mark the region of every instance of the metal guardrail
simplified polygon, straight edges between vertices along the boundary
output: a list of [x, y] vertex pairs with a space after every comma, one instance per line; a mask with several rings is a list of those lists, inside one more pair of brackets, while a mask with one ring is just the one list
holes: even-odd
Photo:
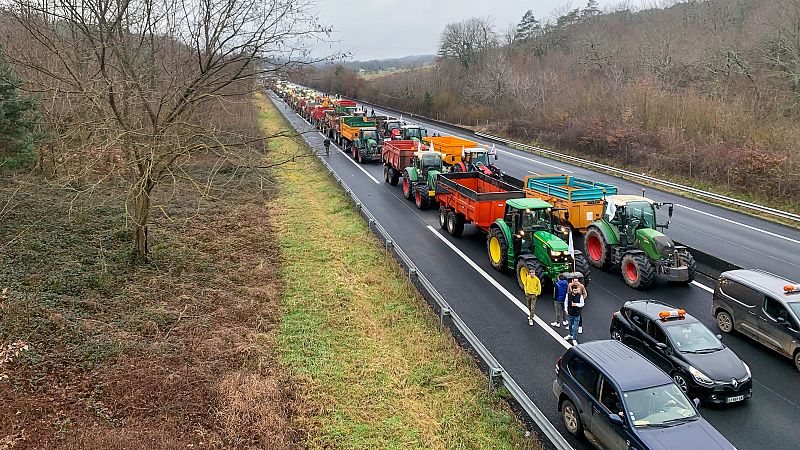
[[[344, 191], [354, 204], [357, 211], [366, 221], [369, 228], [384, 245], [385, 249], [406, 269], [407, 276], [411, 282], [429, 302], [433, 302], [438, 308], [438, 313], [441, 327], [445, 325], [445, 317], [449, 317], [452, 324], [465, 339], [487, 366], [490, 387], [497, 381], [508, 390], [523, 409], [557, 450], [574, 450], [571, 446], [518, 384], [513, 379], [474, 333], [450, 306], [429, 280], [421, 273], [408, 255], [394, 241], [386, 230], [358, 198], [349, 186], [334, 170], [325, 159], [320, 157], [319, 159], [336, 182]], [[302, 136], [311, 149], [315, 148], [306, 135]], [[276, 98], [270, 90], [270, 99], [275, 103]]]
[[430, 118], [422, 115], [410, 113], [360, 100], [352, 99], [361, 103], [411, 117], [418, 117], [426, 121], [474, 135], [481, 138], [496, 142], [525, 151], [539, 154], [543, 156], [574, 163], [582, 166], [595, 168], [625, 177], [639, 179], [657, 185], [663, 186], [731, 205], [767, 214], [786, 219], [800, 222], [800, 215], [715, 193], [691, 187], [607, 165], [586, 159], [539, 147], [521, 143], [508, 139], [486, 133], [478, 132], [468, 128]]

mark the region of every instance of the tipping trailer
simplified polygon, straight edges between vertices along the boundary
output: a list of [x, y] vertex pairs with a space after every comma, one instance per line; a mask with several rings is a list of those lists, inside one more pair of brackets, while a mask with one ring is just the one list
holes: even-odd
[[553, 205], [540, 199], [524, 197], [524, 192], [505, 182], [478, 172], [458, 172], [438, 175], [437, 179], [436, 196], [440, 206], [439, 217], [440, 226], [453, 236], [461, 236], [465, 223], [472, 223], [487, 234], [487, 251], [492, 267], [499, 271], [515, 270], [518, 283], [522, 287], [522, 281], [530, 271], [543, 281], [556, 279], [559, 274], [566, 272], [579, 272], [578, 277], [584, 279], [584, 284], [588, 284], [590, 269], [581, 251], [575, 251], [574, 259], [570, 254], [568, 244], [558, 236], [561, 228], [553, 214]]
[[311, 114], [311, 121], [317, 128], [322, 129], [324, 124], [326, 112], [331, 111], [332, 113], [333, 109], [330, 105], [326, 105], [323, 101], [323, 104], [315, 106]]
[[410, 140], [388, 140], [383, 143], [381, 153], [384, 166], [384, 178], [386, 182], [393, 186], [398, 184], [400, 176], [404, 173], [404, 169], [413, 165], [413, 160], [415, 152], [419, 150], [420, 146], [418, 142]]
[[550, 174], [544, 175], [526, 176], [524, 180], [524, 189], [527, 197], [538, 198], [552, 204], [559, 209], [556, 213], [562, 224], [566, 225], [585, 233], [588, 227], [603, 214], [606, 196], [617, 194], [617, 188], [609, 184], [596, 182], [564, 174]]
[[431, 150], [440, 152], [444, 154], [443, 161], [445, 165], [452, 166], [461, 162], [462, 154], [462, 150], [469, 148], [475, 148], [480, 145], [473, 141], [454, 136], [430, 136], [421, 138], [427, 145], [431, 147]]

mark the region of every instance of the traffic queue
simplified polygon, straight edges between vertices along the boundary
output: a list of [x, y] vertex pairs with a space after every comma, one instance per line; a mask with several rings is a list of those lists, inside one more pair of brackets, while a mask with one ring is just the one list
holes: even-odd
[[[377, 137], [372, 146], [378, 148], [386, 182], [395, 187], [402, 176], [403, 196], [421, 208], [438, 208], [441, 228], [457, 238], [470, 222], [487, 235], [487, 253], [492, 267], [501, 272], [511, 271], [528, 295], [527, 280], [532, 277], [554, 285], [565, 276], [585, 287], [591, 280], [591, 268], [620, 271], [627, 286], [638, 289], [650, 287], [657, 275], [672, 282], [691, 283], [696, 273], [694, 257], [658, 230], [666, 230], [670, 222], [658, 223], [657, 211], [664, 207], [672, 217], [673, 204], [655, 202], [643, 196], [618, 195], [616, 187], [562, 174], [526, 177], [523, 181], [506, 176], [489, 158], [498, 159], [493, 149], [455, 136], [429, 136], [426, 129], [395, 117], [370, 115], [353, 102], [340, 109], [336, 100], [312, 90], [286, 82], [277, 82], [272, 90], [303, 115], [300, 98], [315, 99], [308, 117], [314, 117], [314, 108], [326, 108], [338, 117], [338, 125], [318, 120], [315, 125], [361, 163], [375, 158], [359, 158], [356, 141], [341, 137], [341, 125], [357, 124]], [[734, 447], [698, 414], [697, 406], [703, 404], [737, 404], [753, 396], [753, 381], [750, 369], [712, 330], [684, 310], [653, 299], [627, 301], [612, 315], [608, 340], [581, 343], [571, 347], [556, 363], [553, 389], [564, 425], [571, 434], [585, 437], [600, 448], [617, 449], [684, 448], [729, 449]], [[759, 270], [740, 269], [722, 273], [717, 279], [710, 313], [722, 333], [737, 332], [792, 360], [800, 372], [800, 283]], [[572, 232], [585, 233], [584, 252], [572, 248]], [[363, 118], [359, 121], [346, 119], [350, 115]], [[561, 326], [560, 319], [550, 325]]]

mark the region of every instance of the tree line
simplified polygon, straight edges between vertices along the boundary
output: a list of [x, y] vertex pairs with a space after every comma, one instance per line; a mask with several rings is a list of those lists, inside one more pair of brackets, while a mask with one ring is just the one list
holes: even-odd
[[634, 11], [624, 7], [602, 11], [593, 0], [581, 7], [565, 10], [544, 19], [526, 11], [519, 23], [503, 31], [483, 17], [447, 24], [440, 38], [438, 59], [432, 67], [369, 80], [349, 80], [347, 71], [306, 74], [306, 80], [325, 89], [337, 90], [335, 83], [346, 84], [350, 95], [451, 122], [465, 124], [526, 141], [533, 141], [650, 173], [662, 174], [744, 194], [753, 194], [795, 209], [800, 202], [800, 157], [795, 148], [800, 130], [800, 0], [708, 0], [674, 1], [663, 7]]

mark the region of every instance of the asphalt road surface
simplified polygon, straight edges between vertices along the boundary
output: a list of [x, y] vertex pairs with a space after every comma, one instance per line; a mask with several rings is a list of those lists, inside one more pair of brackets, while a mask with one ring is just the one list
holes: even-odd
[[[570, 436], [563, 427], [552, 390], [555, 363], [568, 345], [561, 337], [565, 330], [527, 324], [523, 295], [512, 275], [498, 273], [491, 268], [486, 255], [485, 236], [469, 224], [462, 238], [453, 238], [439, 228], [436, 210], [421, 211], [402, 197], [400, 186], [393, 187], [383, 181], [382, 166], [378, 163], [359, 165], [332, 145], [328, 162], [489, 350], [576, 449], [589, 449], [592, 445]], [[701, 407], [701, 413], [739, 449], [799, 448], [800, 430], [796, 425], [800, 409], [800, 377], [790, 361], [746, 339], [733, 335], [722, 340], [750, 366], [754, 380], [754, 397], [743, 404], [719, 408]], [[650, 189], [647, 194], [657, 200], [679, 203], [670, 232], [676, 239], [743, 266], [759, 267], [797, 279], [800, 272], [796, 253], [800, 248], [800, 233], [789, 228]], [[594, 270], [584, 315], [584, 331], [579, 341], [608, 339], [611, 315], [628, 299], [654, 298], [682, 308], [704, 321], [711, 330], [718, 330], [710, 313], [712, 280], [698, 278], [696, 285], [676, 286], [661, 282], [645, 293], [628, 288], [617, 273], [606, 273]], [[626, 193], [637, 193], [634, 184], [498, 146], [500, 155], [499, 166], [508, 173], [519, 178], [530, 172], [547, 173], [571, 171], [574, 175], [615, 183]], [[311, 126], [273, 94], [272, 99], [294, 127], [301, 131], [313, 130]], [[538, 302], [537, 315], [546, 323], [551, 323], [554, 314], [551, 297], [545, 292]], [[314, 148], [322, 150], [323, 135], [310, 131], [305, 135]]]

